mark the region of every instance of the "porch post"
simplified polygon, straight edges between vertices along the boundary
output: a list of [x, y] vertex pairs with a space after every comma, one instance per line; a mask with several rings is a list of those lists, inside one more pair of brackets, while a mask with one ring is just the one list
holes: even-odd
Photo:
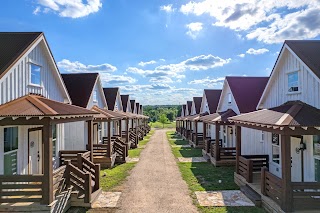
[[195, 141], [196, 147], [198, 144], [198, 137], [197, 139], [198, 133], [198, 121], [193, 122], [195, 123]]
[[236, 126], [236, 173], [239, 174], [239, 158], [241, 155], [241, 126]]
[[130, 118], [126, 119], [126, 143], [129, 144], [129, 119]]
[[52, 131], [52, 126], [49, 122], [43, 126], [42, 135], [42, 140], [44, 152], [43, 153], [43, 171], [42, 200], [42, 204], [48, 205], [52, 203], [54, 199], [53, 192], [53, 163], [52, 159], [53, 155]]
[[207, 125], [203, 120], [203, 142], [206, 143], [206, 139], [207, 129]]
[[90, 121], [87, 121], [88, 127], [88, 151], [90, 151], [90, 160], [93, 161], [93, 136], [92, 138], [93, 134], [93, 124], [92, 120], [88, 120]]
[[291, 175], [291, 144], [290, 135], [281, 135], [280, 141], [281, 145], [281, 158], [282, 178], [282, 201], [281, 208], [286, 212], [292, 212], [292, 208], [293, 196], [292, 192]]
[[121, 139], [122, 137], [122, 118], [119, 122], [119, 135]]
[[111, 121], [109, 118], [108, 123], [108, 148], [107, 152], [108, 150], [107, 155], [107, 157], [111, 157], [112, 153], [111, 147], [112, 149], [111, 142]]
[[136, 140], [136, 145], [137, 145], [139, 140], [138, 133], [138, 125], [139, 119], [136, 119], [135, 122], [136, 125], [135, 126]]
[[220, 135], [219, 133], [220, 129], [220, 125], [217, 123], [215, 123], [215, 155], [216, 161], [219, 161], [220, 159]]

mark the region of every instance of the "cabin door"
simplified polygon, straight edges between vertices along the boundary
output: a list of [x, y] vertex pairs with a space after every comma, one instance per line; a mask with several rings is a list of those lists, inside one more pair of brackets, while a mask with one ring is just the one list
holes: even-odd
[[93, 126], [93, 144], [98, 144], [98, 125], [96, 122]]
[[298, 154], [296, 151], [296, 148], [299, 148], [300, 144], [300, 138], [292, 137], [291, 138], [291, 174], [292, 178], [291, 178], [293, 182], [301, 182], [301, 150]]
[[29, 130], [29, 174], [42, 174], [42, 131], [38, 129], [39, 130]]
[[228, 142], [227, 147], [234, 147], [233, 138], [233, 127], [231, 126], [227, 126], [227, 140]]

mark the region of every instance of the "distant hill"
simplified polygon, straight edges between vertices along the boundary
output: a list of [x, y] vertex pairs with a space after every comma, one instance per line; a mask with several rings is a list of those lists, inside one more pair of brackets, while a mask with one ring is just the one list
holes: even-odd
[[173, 121], [178, 117], [181, 115], [181, 105], [144, 105], [143, 108], [144, 115], [146, 115], [150, 117], [150, 121], [154, 122], [158, 120], [160, 115], [162, 114], [166, 114], [167, 118], [171, 121]]

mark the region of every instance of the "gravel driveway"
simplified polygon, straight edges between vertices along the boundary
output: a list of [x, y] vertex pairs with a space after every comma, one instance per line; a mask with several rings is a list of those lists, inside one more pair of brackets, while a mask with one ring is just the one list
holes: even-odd
[[140, 160], [132, 172], [124, 186], [124, 189], [119, 202], [119, 209], [115, 212], [123, 212], [127, 213], [131, 212], [144, 213], [164, 213], [168, 212], [177, 213], [189, 213], [197, 212], [196, 207], [192, 204], [192, 200], [189, 195], [189, 191], [186, 183], [182, 178], [177, 165], [166, 136], [166, 130], [156, 130], [154, 134], [140, 156]]

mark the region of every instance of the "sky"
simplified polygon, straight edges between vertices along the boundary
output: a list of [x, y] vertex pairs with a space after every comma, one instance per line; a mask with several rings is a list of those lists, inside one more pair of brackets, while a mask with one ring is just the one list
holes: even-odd
[[269, 76], [285, 39], [319, 39], [320, 31], [320, 0], [292, 0], [288, 1], [270, 0], [197, 0], [193, 1], [187, 0], [40, 0], [12, 0], [1, 2], [0, 13], [0, 31], [40, 31], [44, 33], [61, 73], [99, 72], [104, 87], [120, 87], [120, 94], [129, 94], [131, 99], [135, 99], [143, 105], [176, 104], [184, 104], [195, 96], [202, 96], [204, 89], [221, 89], [225, 76]]

